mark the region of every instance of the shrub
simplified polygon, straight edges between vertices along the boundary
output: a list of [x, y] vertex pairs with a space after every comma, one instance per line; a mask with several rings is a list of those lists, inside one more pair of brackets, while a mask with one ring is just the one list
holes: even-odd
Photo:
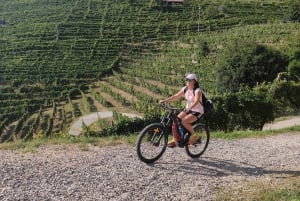
[[300, 80], [300, 51], [296, 51], [293, 58], [290, 62], [288, 66], [288, 72], [298, 80]]
[[276, 110], [278, 114], [283, 113], [291, 111], [299, 111], [300, 105], [300, 83], [298, 82], [286, 80], [277, 80], [271, 84], [269, 92], [270, 94], [273, 98], [276, 104]]
[[274, 118], [274, 108], [271, 100], [268, 97], [267, 99], [265, 93], [248, 89], [243, 91], [231, 93], [226, 94], [217, 96], [213, 99], [216, 107], [215, 113], [211, 119], [211, 127], [214, 128], [225, 131], [238, 130], [242, 129], [261, 130], [266, 122], [272, 121]]
[[227, 91], [231, 92], [235, 92], [239, 91], [243, 87], [248, 86], [252, 88], [259, 83], [265, 82], [270, 82], [274, 80], [279, 72], [285, 71], [288, 64], [287, 58], [277, 51], [269, 48], [265, 46], [257, 44], [252, 41], [236, 40], [229, 45], [219, 57], [217, 62], [218, 70], [217, 79], [217, 83], [218, 91], [223, 92]]
[[291, 4], [287, 15], [287, 20], [293, 22], [300, 22], [300, 3], [298, 2], [294, 2], [296, 3]]

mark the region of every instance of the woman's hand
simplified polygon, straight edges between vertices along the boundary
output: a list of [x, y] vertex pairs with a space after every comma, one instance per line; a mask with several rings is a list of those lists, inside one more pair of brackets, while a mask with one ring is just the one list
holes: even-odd
[[161, 100], [160, 99], [159, 104], [162, 104], [166, 102], [165, 100]]
[[187, 113], [191, 110], [189, 108], [185, 108], [183, 111], [183, 112]]

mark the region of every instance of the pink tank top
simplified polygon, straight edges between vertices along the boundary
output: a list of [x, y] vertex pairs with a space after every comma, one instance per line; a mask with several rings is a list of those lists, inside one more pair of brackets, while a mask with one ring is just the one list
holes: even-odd
[[[194, 93], [197, 94], [197, 93], [201, 93], [200, 100], [202, 99], [202, 95], [201, 90], [202, 89], [198, 88], [193, 92], [193, 90], [189, 90], [189, 88], [185, 93], [185, 98], [187, 101], [186, 108], [188, 108], [194, 101], [195, 96]], [[201, 105], [199, 101], [191, 110], [191, 111], [198, 112], [202, 114], [204, 113], [204, 109], [202, 105]], [[183, 87], [182, 90], [184, 92], [185, 87]]]

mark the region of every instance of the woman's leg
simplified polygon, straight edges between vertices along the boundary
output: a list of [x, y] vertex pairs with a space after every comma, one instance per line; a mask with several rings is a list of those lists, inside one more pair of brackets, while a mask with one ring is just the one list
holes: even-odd
[[[176, 140], [173, 135], [173, 139], [170, 141], [169, 141], [167, 146], [171, 148], [175, 147], [176, 145], [176, 141], [177, 143], [178, 139]], [[178, 114], [178, 118], [183, 119], [187, 114], [184, 112], [182, 112]]]
[[186, 113], [182, 111], [182, 113], [181, 111], [178, 115], [178, 118], [182, 120], [186, 115], [187, 117], [187, 113]]
[[[197, 117], [192, 114], [184, 114], [186, 115], [182, 115], [181, 122], [184, 127], [188, 130], [191, 135], [194, 134], [194, 130], [192, 126], [192, 123], [196, 121], [197, 119]], [[181, 113], [178, 115], [179, 116]]]
[[178, 116], [181, 120], [182, 125], [188, 130], [191, 135], [188, 143], [190, 145], [194, 144], [199, 138], [199, 137], [195, 132], [192, 126], [192, 123], [196, 121], [197, 119], [197, 117], [192, 114], [186, 114], [185, 112], [181, 112]]

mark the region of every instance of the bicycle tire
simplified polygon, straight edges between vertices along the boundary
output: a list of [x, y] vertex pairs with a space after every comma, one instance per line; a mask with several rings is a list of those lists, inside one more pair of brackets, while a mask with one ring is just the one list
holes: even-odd
[[139, 159], [144, 162], [147, 163], [152, 163], [159, 159], [163, 154], [166, 150], [167, 146], [168, 137], [162, 124], [158, 123], [152, 123], [144, 128], [139, 134], [137, 139], [136, 148], [137, 154]]
[[197, 158], [201, 156], [204, 153], [208, 146], [210, 138], [210, 135], [209, 130], [207, 126], [201, 123], [200, 123], [193, 125], [194, 130], [199, 136], [200, 137], [196, 142], [195, 144], [191, 145], [186, 145], [185, 148], [186, 152], [189, 156], [193, 158]]

